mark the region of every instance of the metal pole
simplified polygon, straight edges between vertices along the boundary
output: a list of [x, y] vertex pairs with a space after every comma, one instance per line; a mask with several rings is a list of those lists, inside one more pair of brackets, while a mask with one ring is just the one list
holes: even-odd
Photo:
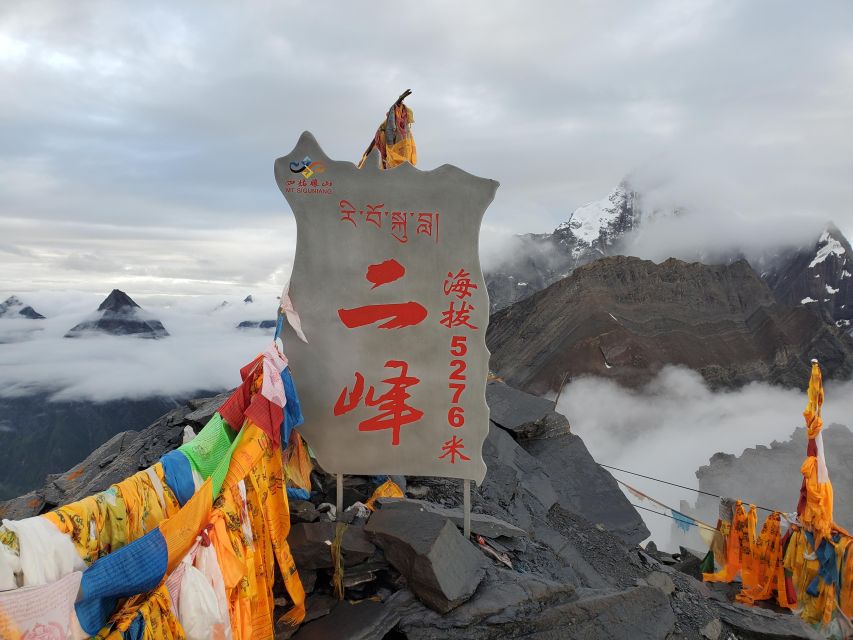
[[336, 474], [337, 484], [336, 507], [336, 518], [339, 519], [341, 518], [343, 511], [343, 474], [341, 473]]
[[470, 493], [471, 485], [471, 481], [466, 478], [463, 482], [463, 507], [464, 511], [463, 518], [463, 534], [466, 539], [470, 539], [471, 529], [471, 498]]

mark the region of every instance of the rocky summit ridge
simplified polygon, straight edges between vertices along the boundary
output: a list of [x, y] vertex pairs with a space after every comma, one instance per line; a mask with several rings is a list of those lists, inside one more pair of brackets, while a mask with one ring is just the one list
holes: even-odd
[[149, 317], [144, 311], [132, 298], [122, 291], [114, 289], [100, 305], [93, 316], [71, 328], [65, 335], [66, 339], [90, 335], [105, 334], [120, 336], [131, 336], [151, 339], [166, 338], [169, 334], [160, 320]]
[[[336, 518], [348, 525], [340, 540], [344, 598], [341, 602], [332, 595], [333, 559], [328, 549], [337, 529], [328, 509], [334, 501], [335, 478], [315, 469], [310, 501], [291, 501], [290, 547], [308, 596], [306, 619], [298, 630], [278, 624], [276, 638], [358, 640], [496, 640], [500, 638], [551, 640], [566, 638], [639, 639], [814, 638], [818, 636], [794, 616], [729, 604], [725, 597], [692, 577], [699, 558], [661, 554], [635, 546], [648, 532], [612, 477], [596, 464], [554, 404], [492, 380], [486, 391], [493, 418], [483, 452], [489, 469], [483, 483], [472, 494], [472, 540], [462, 537], [461, 483], [454, 479], [408, 477], [405, 500], [382, 499], [373, 515], [362, 511], [355, 504], [367, 500], [375, 485], [366, 477], [346, 476], [344, 490], [345, 512]], [[119, 433], [68, 472], [49, 477], [44, 487], [0, 505], [3, 518], [24, 518], [97, 492], [151, 464], [181, 443], [187, 431], [198, 432], [229, 394], [189, 401], [140, 432]], [[277, 617], [288, 607], [281, 585], [275, 587]]]
[[510, 384], [533, 393], [555, 392], [578, 375], [596, 375], [634, 388], [651, 380], [664, 365], [681, 365], [698, 371], [714, 387], [733, 387], [759, 380], [791, 386], [800, 385], [808, 376], [810, 358], [819, 356], [827, 378], [847, 378], [853, 371], [853, 338], [808, 305], [779, 303], [771, 290], [745, 260], [714, 266], [671, 259], [659, 263], [623, 256], [609, 256], [577, 268], [572, 275], [513, 305], [493, 314], [487, 333], [492, 369]]

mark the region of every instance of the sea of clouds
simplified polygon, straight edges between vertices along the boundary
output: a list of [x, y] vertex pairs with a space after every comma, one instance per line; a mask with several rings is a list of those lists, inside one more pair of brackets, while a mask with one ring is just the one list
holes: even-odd
[[[183, 397], [199, 390], [224, 390], [240, 384], [239, 369], [267, 347], [272, 338], [272, 332], [255, 329], [241, 330], [235, 326], [243, 320], [275, 319], [278, 302], [274, 295], [255, 295], [253, 304], [244, 304], [242, 296], [132, 296], [147, 314], [162, 321], [171, 336], [156, 340], [104, 335], [72, 339], [62, 337], [70, 328], [91, 316], [105, 295], [80, 292], [38, 292], [18, 296], [45, 316], [46, 320], [0, 319], [0, 398], [42, 393], [48, 400], [104, 401], [127, 398], [135, 399], [156, 396]], [[223, 308], [218, 308], [223, 301], [230, 303]]]
[[[573, 431], [583, 439], [592, 455], [598, 462], [698, 489], [696, 472], [716, 451], [741, 455], [744, 449], [788, 440], [795, 429], [803, 424], [802, 413], [806, 405], [805, 380], [803, 389], [790, 389], [763, 383], [752, 383], [738, 390], [712, 391], [697, 372], [685, 368], [669, 366], [641, 389], [627, 389], [607, 380], [592, 377], [573, 380], [559, 395], [558, 409], [569, 418]], [[823, 415], [825, 424], [839, 423], [849, 425], [853, 409], [853, 382], [827, 382]], [[694, 492], [614, 471], [614, 476], [677, 510], [682, 499], [694, 504], [698, 495]], [[658, 546], [675, 550], [686, 541], [673, 532], [672, 519], [639, 510]], [[659, 511], [664, 510], [648, 501], [641, 503], [626, 491], [630, 502]], [[793, 495], [789, 505], [767, 505], [786, 511], [794, 511], [798, 495]], [[751, 499], [745, 487], [744, 501]]]

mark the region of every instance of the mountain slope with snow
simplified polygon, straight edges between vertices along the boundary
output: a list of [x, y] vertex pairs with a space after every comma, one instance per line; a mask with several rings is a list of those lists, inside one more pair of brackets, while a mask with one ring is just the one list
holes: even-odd
[[776, 260], [774, 265], [762, 275], [777, 297], [782, 303], [807, 305], [822, 314], [824, 318], [839, 327], [849, 329], [853, 320], [853, 249], [844, 234], [831, 222], [813, 243], [803, 248], [790, 251]]

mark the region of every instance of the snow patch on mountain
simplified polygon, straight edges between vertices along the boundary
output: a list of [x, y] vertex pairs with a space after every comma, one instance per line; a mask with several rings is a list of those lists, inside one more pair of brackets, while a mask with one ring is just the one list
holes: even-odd
[[[607, 236], [613, 229], [626, 207], [629, 197], [624, 184], [620, 184], [605, 198], [585, 205], [576, 209], [568, 220], [557, 227], [556, 231], [570, 230], [578, 242], [589, 247], [603, 238], [609, 245], [607, 241], [613, 239]], [[576, 247], [577, 252], [583, 247]]]
[[801, 304], [815, 303], [817, 300], [810, 297], [806, 297], [801, 300]]
[[833, 288], [828, 284], [825, 285], [825, 286], [827, 293], [832, 294], [838, 293], [839, 289], [837, 288]]
[[820, 237], [818, 243], [820, 246], [816, 255], [808, 267], [813, 268], [827, 259], [831, 255], [836, 255], [840, 256], [845, 253], [845, 249], [839, 241], [830, 235], [829, 231], [825, 230]]

